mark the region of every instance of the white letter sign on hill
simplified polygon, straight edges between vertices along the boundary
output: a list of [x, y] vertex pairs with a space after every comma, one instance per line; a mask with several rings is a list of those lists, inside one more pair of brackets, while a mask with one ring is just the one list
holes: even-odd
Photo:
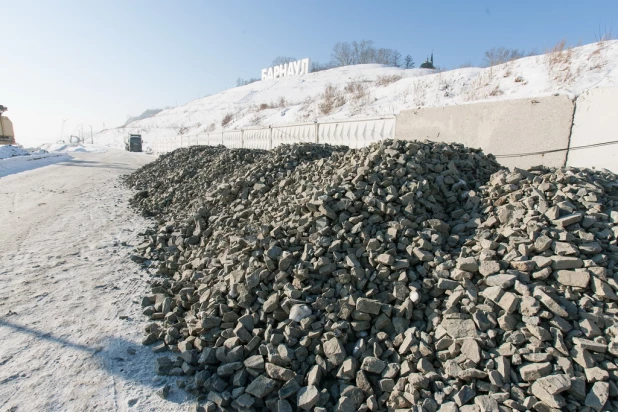
[[310, 62], [309, 58], [299, 60], [279, 65], [267, 68], [268, 69], [262, 69], [262, 80], [301, 75], [309, 73]]

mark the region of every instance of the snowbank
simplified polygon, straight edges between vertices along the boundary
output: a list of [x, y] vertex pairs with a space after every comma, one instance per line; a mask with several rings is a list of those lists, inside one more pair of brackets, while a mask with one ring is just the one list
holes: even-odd
[[0, 178], [9, 175], [26, 171], [68, 160], [71, 158], [66, 154], [60, 154], [48, 153], [48, 154], [24, 156], [20, 156], [8, 159], [0, 160]]
[[92, 145], [73, 145], [61, 143], [56, 143], [54, 144], [45, 144], [39, 147], [40, 149], [45, 150], [49, 152], [64, 153], [76, 152], [85, 153], [102, 153], [107, 150], [104, 148]]
[[17, 146], [0, 146], [0, 177], [22, 172], [67, 160], [71, 157], [64, 153], [49, 153], [44, 150], [38, 150], [33, 152], [29, 152]]
[[[403, 110], [419, 107], [452, 105], [483, 101], [525, 98], [561, 94], [573, 97], [588, 89], [618, 85], [618, 41], [607, 41], [564, 50], [558, 53], [528, 57], [489, 68], [464, 68], [437, 73], [433, 70], [417, 69], [403, 69], [378, 65], [362, 65], [342, 67], [301, 76], [261, 81], [223, 91], [214, 95], [195, 100], [183, 106], [162, 111], [155, 116], [131, 123], [123, 127], [102, 132], [95, 136], [95, 143], [102, 146], [123, 148], [125, 136], [132, 132], [142, 134], [144, 151], [152, 147], [156, 138], [199, 135], [208, 132], [252, 127], [338, 119], [396, 114]], [[324, 92], [333, 85], [330, 106]]]
[[0, 159], [5, 159], [20, 156], [26, 156], [30, 155], [30, 153], [22, 148], [17, 146], [7, 145], [5, 146], [0, 146]]
[[106, 149], [92, 146], [77, 146], [73, 147], [66, 148], [66, 152], [72, 152], [91, 153], [102, 153], [106, 151]]

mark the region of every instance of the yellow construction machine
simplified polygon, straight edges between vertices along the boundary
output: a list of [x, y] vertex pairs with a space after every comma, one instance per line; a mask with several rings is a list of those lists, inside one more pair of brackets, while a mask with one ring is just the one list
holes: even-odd
[[13, 145], [16, 143], [15, 140], [14, 132], [12, 123], [8, 117], [1, 115], [8, 109], [4, 106], [0, 104], [0, 145]]

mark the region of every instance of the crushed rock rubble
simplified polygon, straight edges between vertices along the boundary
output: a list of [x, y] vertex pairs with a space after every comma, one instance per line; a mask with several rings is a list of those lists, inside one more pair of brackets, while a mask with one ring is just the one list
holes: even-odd
[[504, 170], [489, 156], [461, 145], [428, 142], [386, 141], [359, 150], [310, 144], [282, 146], [270, 151], [200, 147], [175, 150], [125, 178], [127, 183], [138, 190], [132, 205], [158, 221], [131, 258], [154, 271], [151, 294], [143, 298], [144, 315], [150, 318], [143, 343], [162, 353], [154, 365], [157, 374], [179, 376], [178, 385], [199, 397], [198, 410], [217, 411], [544, 411], [618, 411], [618, 241], [618, 182], [611, 172], [571, 169]]

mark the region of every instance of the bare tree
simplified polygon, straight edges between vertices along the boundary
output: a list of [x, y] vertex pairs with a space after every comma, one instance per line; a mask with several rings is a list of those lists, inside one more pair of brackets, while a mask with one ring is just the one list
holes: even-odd
[[334, 45], [331, 55], [334, 62], [339, 66], [345, 66], [355, 64], [354, 59], [354, 55], [352, 47], [349, 43], [345, 42], [339, 42]]
[[330, 69], [337, 67], [339, 66], [336, 62], [332, 62], [322, 63], [315, 61], [311, 61], [311, 72], [317, 72]]
[[517, 49], [511, 49], [503, 47], [495, 47], [486, 51], [484, 55], [483, 62], [485, 67], [489, 67], [501, 64], [524, 57], [525, 57], [525, 53]]
[[343, 42], [336, 43], [331, 54], [334, 64], [338, 66], [342, 66], [360, 64], [369, 64], [376, 63], [400, 67], [402, 63], [401, 60], [401, 55], [397, 50], [386, 48], [382, 48], [376, 49], [373, 45], [373, 41], [369, 40], [363, 40], [359, 42], [355, 41], [351, 43]]
[[236, 84], [238, 88], [239, 87], [242, 86], [247, 85], [254, 82], [260, 81], [260, 79], [258, 78], [250, 78], [246, 80], [242, 78], [239, 77]]
[[295, 57], [279, 56], [272, 61], [271, 65], [274, 66], [280, 65], [295, 61], [297, 60]]
[[392, 53], [393, 55], [393, 49], [381, 48], [375, 51], [373, 61], [370, 63], [374, 63], [387, 65], [391, 63]]
[[401, 67], [401, 57], [402, 57], [401, 53], [396, 50], [393, 50], [391, 54], [390, 65], [396, 67]]
[[353, 56], [354, 64], [365, 64], [374, 63], [375, 61], [376, 50], [373, 46], [373, 41], [367, 40], [363, 40], [359, 42], [354, 41], [352, 44]]
[[411, 55], [408, 54], [405, 58], [404, 63], [405, 61], [405, 68], [407, 69], [414, 68], [415, 64], [411, 56]]

